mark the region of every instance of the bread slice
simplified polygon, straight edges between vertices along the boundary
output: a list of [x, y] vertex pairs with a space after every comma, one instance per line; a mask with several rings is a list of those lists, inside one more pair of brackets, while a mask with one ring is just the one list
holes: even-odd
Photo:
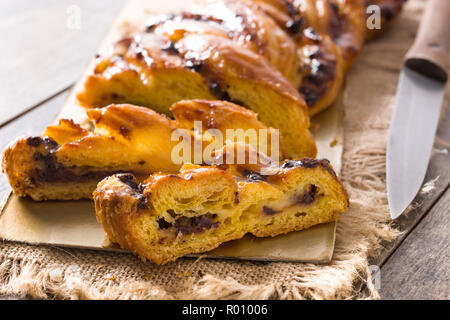
[[279, 129], [284, 138], [286, 150], [297, 157], [305, 156], [314, 157], [317, 153], [315, 142], [309, 130], [309, 112], [306, 104], [297, 91], [287, 79], [264, 58], [248, 49], [238, 46], [233, 40], [210, 34], [187, 34], [176, 42], [171, 41], [167, 36], [151, 33], [145, 33], [124, 39], [117, 44], [115, 52], [99, 61], [93, 73], [87, 78], [83, 91], [76, 96], [84, 107], [102, 107], [112, 103], [130, 103], [152, 108], [158, 112], [171, 115], [170, 106], [180, 100], [199, 99], [216, 99], [233, 101], [257, 113], [260, 119], [265, 125]]
[[[233, 135], [233, 140], [250, 143], [259, 148], [260, 135], [253, 140], [245, 133], [249, 129], [253, 129], [257, 132], [262, 129], [266, 130], [269, 150], [276, 132], [261, 123], [254, 112], [231, 103], [218, 101], [194, 100], [179, 102], [173, 106], [175, 121], [148, 108], [126, 105], [112, 105], [102, 109], [90, 109], [87, 114], [94, 124], [94, 131], [89, 131], [70, 120], [62, 119], [57, 126], [49, 126], [41, 137], [23, 137], [18, 139], [5, 150], [2, 162], [2, 166], [15, 193], [20, 196], [29, 196], [36, 200], [68, 200], [84, 198], [90, 198], [98, 182], [113, 173], [130, 172], [138, 176], [147, 176], [151, 173], [161, 171], [168, 173], [177, 173], [183, 161], [202, 164], [208, 157], [208, 151], [214, 140], [204, 138], [203, 134], [208, 133], [207, 129], [215, 129], [226, 138], [228, 129], [238, 128], [242, 129], [242, 134]], [[186, 149], [189, 154], [179, 162], [174, 158], [172, 153], [179, 144], [182, 137], [189, 143]], [[204, 133], [194, 134], [195, 121], [202, 121]], [[200, 143], [200, 157], [196, 157], [194, 142]], [[282, 137], [280, 138], [280, 156], [285, 158]], [[183, 129], [180, 138], [171, 136], [177, 129]], [[216, 141], [220, 149], [227, 140]]]
[[[186, 164], [182, 167], [179, 174], [153, 174], [140, 185], [131, 174], [119, 174], [107, 178], [100, 183], [94, 193], [94, 197], [97, 219], [102, 225], [110, 240], [142, 257], [161, 265], [187, 254], [205, 252], [215, 248], [224, 242], [240, 238], [249, 233], [259, 237], [273, 236], [299, 230], [338, 219], [340, 213], [344, 213], [348, 206], [348, 199], [344, 189], [327, 160], [305, 159], [284, 161], [279, 168], [271, 167], [271, 175], [262, 175], [262, 164], [248, 164], [236, 165], [217, 162], [211, 166], [201, 166]], [[236, 148], [232, 145], [227, 145], [217, 159]]]

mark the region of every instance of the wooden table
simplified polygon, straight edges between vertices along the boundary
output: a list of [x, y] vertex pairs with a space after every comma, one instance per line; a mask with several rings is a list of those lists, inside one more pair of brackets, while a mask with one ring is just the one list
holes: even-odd
[[[124, 2], [124, 0], [99, 0], [95, 1], [79, 0], [47, 0], [39, 3], [31, 0], [2, 0], [0, 4], [0, 32], [3, 36], [0, 65], [2, 75], [0, 82], [0, 147], [2, 151], [10, 141], [19, 135], [40, 134], [47, 125], [52, 122], [59, 110], [71, 87], [79, 78]], [[381, 289], [382, 297], [388, 299], [450, 299], [450, 189], [450, 155], [441, 150], [449, 150], [450, 146], [441, 143], [444, 139], [450, 142], [450, 104], [443, 111], [435, 147], [441, 151], [432, 157], [425, 182], [439, 177], [436, 181], [434, 190], [427, 194], [419, 194], [415, 201], [422, 204], [394, 222], [404, 232], [403, 236], [393, 243], [386, 243], [379, 256], [371, 262], [381, 268]], [[5, 176], [0, 174], [0, 199], [7, 195], [10, 189]]]

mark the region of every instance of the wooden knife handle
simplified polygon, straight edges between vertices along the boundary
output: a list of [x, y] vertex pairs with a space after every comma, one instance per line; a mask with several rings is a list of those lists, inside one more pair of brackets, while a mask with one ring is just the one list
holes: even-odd
[[427, 0], [426, 9], [421, 22], [415, 42], [407, 54], [405, 62], [409, 68], [424, 75], [442, 82], [447, 82], [450, 66], [450, 0]]

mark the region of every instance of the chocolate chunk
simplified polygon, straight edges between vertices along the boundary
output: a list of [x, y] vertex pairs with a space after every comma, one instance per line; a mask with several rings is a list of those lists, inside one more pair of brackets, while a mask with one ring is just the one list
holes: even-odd
[[186, 217], [182, 216], [175, 220], [174, 226], [178, 232], [180, 232], [184, 235], [188, 235], [194, 233], [199, 233], [209, 229], [213, 227], [218, 227], [219, 223], [213, 221], [218, 216], [215, 214], [206, 214], [201, 216], [191, 217]]
[[267, 180], [266, 177], [265, 177], [258, 173], [253, 171], [248, 171], [250, 170], [245, 169], [242, 174], [247, 178], [247, 181], [252, 182], [265, 181]]
[[136, 191], [139, 191], [140, 189], [138, 185], [135, 180], [135, 177], [131, 174], [119, 174], [115, 176], [122, 182], [127, 185], [132, 189]]
[[215, 81], [211, 81], [209, 86], [211, 91], [216, 98], [220, 100], [230, 101], [231, 99], [227, 92], [222, 89], [220, 85], [216, 82]]
[[321, 160], [310, 158], [304, 158], [300, 160], [289, 160], [283, 163], [281, 166], [282, 169], [288, 169], [298, 167], [310, 168], [312, 169], [316, 168], [320, 166], [327, 170], [332, 176], [336, 178], [336, 174], [332, 168], [331, 169], [330, 162], [326, 159], [321, 159]]
[[205, 63], [201, 61], [197, 61], [191, 59], [186, 61], [184, 66], [185, 68], [193, 70], [200, 73], [202, 70], [204, 64]]
[[282, 170], [283, 169], [288, 169], [302, 166], [302, 162], [299, 160], [289, 160], [285, 162], [281, 165]]
[[280, 211], [275, 210], [272, 208], [265, 206], [263, 208], [263, 213], [267, 215], [273, 215], [279, 213]]
[[43, 140], [46, 147], [51, 148], [49, 149], [53, 149], [57, 147], [58, 145], [58, 143], [56, 141], [49, 137], [45, 137]]
[[316, 196], [317, 190], [317, 186], [313, 185], [311, 185], [309, 190], [304, 192], [304, 193], [296, 197], [296, 202], [303, 205], [308, 205], [314, 202]]
[[172, 224], [168, 222], [163, 218], [161, 218], [157, 220], [158, 225], [160, 229], [165, 230], [171, 227], [172, 225]]
[[335, 64], [331, 61], [325, 61], [321, 59], [317, 59], [313, 58], [312, 61], [312, 67], [309, 74], [305, 77], [305, 81], [313, 84], [319, 86], [323, 85], [327, 82], [331, 81], [334, 77], [334, 68]]
[[30, 137], [27, 139], [27, 143], [29, 146], [36, 147], [37, 147], [41, 145], [42, 142], [43, 144], [43, 139], [40, 137]]
[[120, 129], [120, 132], [124, 138], [128, 139], [131, 131], [131, 129], [125, 126], [120, 126], [119, 131]]
[[236, 205], [239, 204], [240, 200], [239, 202], [239, 192], [235, 192], [235, 197], [234, 202]]
[[171, 54], [173, 54], [178, 55], [179, 53], [178, 49], [176, 48], [174, 43], [172, 41], [168, 41], [162, 49], [162, 50]]
[[319, 165], [325, 167], [329, 167], [329, 161], [325, 159], [320, 160], [311, 158], [305, 158], [301, 160], [302, 164], [303, 167], [310, 168], [315, 168], [319, 166]]
[[303, 24], [304, 20], [302, 17], [298, 17], [298, 18], [291, 20], [288, 21], [285, 26], [289, 31], [291, 33], [295, 35], [296, 34], [300, 31]]
[[310, 107], [316, 103], [319, 99], [319, 97], [316, 91], [310, 86], [302, 85], [299, 90], [300, 93], [307, 104]]

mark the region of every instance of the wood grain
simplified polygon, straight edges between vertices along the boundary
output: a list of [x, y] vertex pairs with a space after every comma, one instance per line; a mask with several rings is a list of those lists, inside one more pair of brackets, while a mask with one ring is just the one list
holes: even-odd
[[407, 237], [400, 248], [393, 254], [391, 258], [381, 269], [381, 290], [382, 298], [387, 299], [450, 299], [450, 248], [449, 239], [450, 221], [449, 217], [450, 211], [450, 189], [447, 190], [441, 199], [421, 222], [419, 226], [412, 232]]
[[[48, 0], [42, 1], [24, 0], [20, 1], [10, 0], [0, 1], [0, 33], [2, 37], [2, 57], [0, 63], [3, 79], [0, 89], [0, 126], [46, 99], [67, 88], [75, 82], [80, 76], [85, 67], [95, 53], [100, 42], [105, 35], [125, 0], [99, 0], [95, 1], [81, 0]], [[76, 12], [79, 8], [79, 30], [76, 26]]]

